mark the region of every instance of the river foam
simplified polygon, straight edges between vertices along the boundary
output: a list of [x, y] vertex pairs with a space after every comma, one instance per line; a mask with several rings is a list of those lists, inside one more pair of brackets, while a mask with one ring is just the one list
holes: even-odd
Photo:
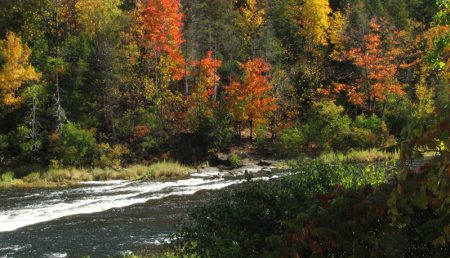
[[190, 178], [176, 181], [154, 181], [142, 182], [120, 181], [98, 182], [85, 182], [82, 187], [77, 188], [46, 191], [32, 194], [41, 197], [31, 203], [24, 202], [22, 198], [15, 199], [16, 205], [4, 210], [0, 207], [0, 232], [12, 231], [27, 226], [39, 223], [50, 221], [64, 217], [81, 214], [86, 214], [100, 212], [115, 208], [120, 208], [146, 202], [150, 200], [165, 198], [171, 196], [175, 196], [190, 195], [202, 190], [213, 190], [220, 189], [235, 184], [241, 183], [243, 180], [227, 180], [220, 178], [211, 179], [201, 178]]

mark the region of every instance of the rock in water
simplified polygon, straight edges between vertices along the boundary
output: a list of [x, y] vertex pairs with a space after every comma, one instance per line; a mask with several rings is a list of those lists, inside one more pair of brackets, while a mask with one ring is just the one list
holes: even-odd
[[269, 160], [260, 160], [258, 164], [260, 166], [271, 166], [275, 164], [275, 161]]
[[217, 160], [223, 162], [228, 162], [229, 156], [228, 154], [222, 153], [217, 153]]

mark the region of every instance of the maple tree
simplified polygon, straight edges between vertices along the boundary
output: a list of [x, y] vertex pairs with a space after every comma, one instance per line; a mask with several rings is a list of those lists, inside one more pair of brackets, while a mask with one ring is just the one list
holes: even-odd
[[268, 79], [268, 73], [270, 69], [270, 65], [260, 58], [255, 59], [251, 59], [244, 64], [241, 64], [241, 68], [244, 73], [244, 78], [242, 84], [235, 80], [232, 81], [230, 85], [226, 87], [227, 95], [235, 121], [239, 122], [248, 121], [250, 124], [250, 134], [252, 139], [253, 129], [260, 123], [264, 122], [269, 112], [277, 110], [276, 99], [271, 95], [272, 87]]
[[398, 39], [400, 32], [395, 30], [391, 36], [385, 35], [382, 27], [377, 19], [372, 19], [369, 25], [372, 32], [364, 36], [363, 46], [350, 49], [351, 50], [345, 52], [346, 58], [351, 61], [361, 70], [361, 74], [358, 79], [354, 84], [338, 83], [334, 83], [333, 93], [346, 92], [350, 103], [360, 106], [372, 113], [375, 112], [376, 104], [381, 101], [385, 101], [388, 95], [392, 94], [401, 95], [405, 93], [402, 84], [396, 78], [397, 73], [402, 66], [401, 60], [398, 59], [402, 54]]
[[6, 40], [0, 41], [0, 56], [4, 59], [4, 63], [0, 68], [0, 106], [4, 106], [6, 108], [16, 108], [21, 104], [22, 100], [19, 90], [29, 82], [39, 80], [41, 76], [30, 63], [29, 60], [31, 53], [31, 49], [27, 46], [23, 44], [21, 38], [11, 32], [7, 32]]
[[179, 0], [149, 0], [147, 3], [147, 8], [145, 9], [143, 19], [145, 32], [145, 37], [148, 41], [148, 46], [151, 50], [150, 57], [154, 58], [156, 57], [161, 59], [161, 69], [167, 71], [173, 80], [181, 80], [184, 76], [184, 66], [185, 60], [181, 53], [181, 45], [183, 42], [181, 30], [183, 23], [183, 15], [181, 12], [181, 4]]

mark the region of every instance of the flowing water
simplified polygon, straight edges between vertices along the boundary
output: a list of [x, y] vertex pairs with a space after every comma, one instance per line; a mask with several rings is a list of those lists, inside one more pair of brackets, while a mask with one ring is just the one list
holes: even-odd
[[[188, 210], [207, 201], [215, 191], [232, 185], [243, 183], [243, 179], [231, 178], [225, 179], [217, 175], [213, 177], [199, 175], [187, 179], [168, 181], [150, 181], [136, 182], [126, 181], [86, 182], [81, 187], [41, 190], [0, 190], [0, 257], [80, 257], [89, 255], [93, 257], [122, 256], [124, 252], [131, 251], [135, 252], [165, 243], [169, 234], [174, 230], [173, 225], [183, 220]], [[267, 177], [259, 177], [258, 180], [267, 180]]]

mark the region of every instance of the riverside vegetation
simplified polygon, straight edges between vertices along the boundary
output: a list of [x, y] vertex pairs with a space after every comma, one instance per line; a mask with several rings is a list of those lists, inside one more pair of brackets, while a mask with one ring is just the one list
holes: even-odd
[[195, 210], [175, 234], [170, 256], [193, 257], [412, 257], [444, 257], [449, 253], [450, 225], [448, 214], [450, 202], [449, 184], [450, 108], [449, 102], [450, 58], [450, 0], [238, 0], [49, 0], [44, 0], [0, 1], [0, 187], [43, 187], [74, 184], [84, 180], [135, 179], [187, 176], [189, 166], [217, 161], [217, 153], [229, 153], [228, 165], [239, 167], [242, 153], [233, 152], [237, 147], [260, 157], [289, 160], [291, 176], [271, 182], [249, 182], [227, 192], [206, 206]]
[[76, 168], [67, 168], [53, 169], [30, 173], [21, 178], [14, 178], [14, 172], [9, 172], [3, 173], [0, 182], [0, 188], [9, 188], [13, 187], [18, 188], [40, 188], [55, 187], [73, 185], [86, 181], [125, 180], [140, 180], [153, 179], [176, 178], [186, 178], [193, 169], [175, 162], [158, 162], [148, 166], [140, 165], [136, 165], [124, 168], [94, 168], [90, 169]]

